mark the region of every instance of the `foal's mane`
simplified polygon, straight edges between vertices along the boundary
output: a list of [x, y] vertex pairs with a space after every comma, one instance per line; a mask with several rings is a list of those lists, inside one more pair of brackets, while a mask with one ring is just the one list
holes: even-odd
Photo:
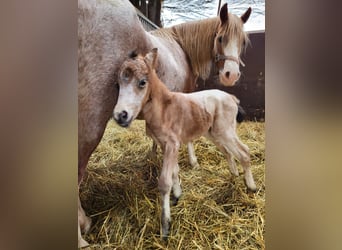
[[[203, 79], [208, 79], [211, 70], [212, 62], [214, 55], [213, 48], [214, 50], [214, 42], [215, 36], [219, 29], [220, 25], [220, 21], [219, 16], [198, 21], [194, 21], [181, 24], [168, 28], [157, 29], [150, 33], [154, 35], [169, 40], [173, 40], [177, 41], [187, 55], [189, 59], [193, 72], [197, 76], [199, 76]], [[223, 29], [225, 35], [227, 35], [228, 40], [233, 37], [243, 38], [247, 39], [247, 35], [243, 31], [241, 19], [232, 14], [229, 14], [229, 19], [228, 23], [224, 25]]]

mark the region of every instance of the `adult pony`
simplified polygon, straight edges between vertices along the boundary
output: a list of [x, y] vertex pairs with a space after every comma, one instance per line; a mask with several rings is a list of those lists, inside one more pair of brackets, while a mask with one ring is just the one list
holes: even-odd
[[[215, 64], [219, 71], [221, 84], [232, 85], [239, 79], [239, 56], [247, 37], [243, 30], [243, 25], [248, 19], [251, 12], [250, 8], [240, 17], [228, 13], [227, 4], [221, 8], [220, 16], [196, 22], [178, 25], [168, 29], [162, 29], [149, 33], [144, 30], [138, 18], [135, 10], [128, 0], [109, 0], [105, 1], [87, 0], [79, 0], [78, 5], [78, 71], [79, 75], [78, 94], [78, 185], [81, 182], [90, 156], [102, 138], [107, 122], [110, 118], [114, 107], [117, 101], [118, 91], [115, 83], [118, 77], [117, 73], [122, 63], [130, 52], [134, 50], [144, 54], [156, 46], [159, 50], [161, 55], [157, 72], [162, 81], [168, 83], [177, 83], [177, 86], [166, 86], [171, 90], [175, 91], [190, 92], [195, 90], [196, 77], [207, 78], [211, 69]], [[83, 211], [80, 200], [78, 200], [78, 243], [81, 248], [89, 244], [81, 237], [81, 230], [85, 232], [90, 229], [90, 220]]]

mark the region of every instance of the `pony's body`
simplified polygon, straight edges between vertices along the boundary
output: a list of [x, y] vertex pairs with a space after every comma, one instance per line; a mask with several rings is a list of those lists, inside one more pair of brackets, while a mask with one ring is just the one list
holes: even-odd
[[[117, 80], [119, 67], [126, 58], [128, 54], [135, 50], [141, 53], [146, 53], [154, 47], [158, 47], [163, 54], [160, 59], [160, 66], [157, 71], [160, 78], [165, 82], [170, 83], [167, 87], [173, 91], [190, 92], [195, 90], [195, 84], [197, 77], [206, 78], [193, 66], [196, 64], [201, 65], [204, 64], [207, 69], [214, 59], [202, 61], [198, 58], [192, 56], [187, 48], [201, 46], [200, 50], [207, 51], [204, 47], [207, 43], [197, 42], [191, 45], [191, 41], [181, 42], [183, 36], [195, 37], [193, 33], [185, 32], [181, 24], [179, 30], [175, 29], [149, 33], [145, 31], [137, 17], [136, 11], [128, 0], [110, 0], [106, 1], [86, 0], [78, 0], [78, 71], [79, 75], [78, 94], [78, 183], [82, 180], [90, 156], [100, 141], [117, 100], [118, 92], [115, 86]], [[79, 247], [88, 244], [81, 238], [81, 229], [86, 232], [89, 228], [90, 220], [86, 217], [79, 200]], [[242, 24], [247, 20], [250, 12], [241, 17], [242, 21], [236, 21], [242, 33]], [[234, 84], [237, 78], [226, 79], [219, 77], [225, 85]], [[207, 48], [215, 49], [209, 53], [213, 56], [216, 52], [214, 42], [217, 38], [215, 36]], [[218, 34], [224, 33], [223, 24], [217, 31], [214, 27], [210, 28]], [[227, 24], [228, 14], [226, 7], [222, 13], [226, 16], [225, 25]], [[229, 14], [233, 21], [240, 18]], [[221, 18], [216, 18], [219, 24]], [[201, 40], [200, 36], [196, 41]], [[218, 65], [223, 63], [219, 61]]]
[[178, 174], [178, 151], [181, 143], [186, 143], [203, 135], [215, 143], [227, 158], [232, 174], [239, 175], [232, 157], [232, 154], [240, 161], [244, 169], [245, 183], [249, 189], [255, 191], [256, 187], [250, 168], [250, 159], [248, 147], [239, 140], [236, 131], [236, 117], [238, 110], [238, 100], [233, 96], [220, 90], [209, 90], [188, 94], [172, 92], [161, 82], [155, 71], [156, 66], [157, 48], [144, 57], [138, 56], [124, 62], [120, 70], [119, 79], [120, 90], [118, 101], [112, 115], [119, 125], [127, 127], [138, 115], [144, 119], [149, 133], [162, 149], [164, 157], [158, 185], [162, 196], [162, 229], [163, 237], [168, 237], [171, 218], [169, 201], [172, 188], [176, 201], [181, 196], [181, 189]]

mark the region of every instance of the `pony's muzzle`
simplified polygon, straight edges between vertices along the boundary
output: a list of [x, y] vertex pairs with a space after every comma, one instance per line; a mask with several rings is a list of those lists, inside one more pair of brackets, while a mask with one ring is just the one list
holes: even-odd
[[227, 86], [232, 86], [239, 80], [241, 73], [239, 72], [228, 71], [224, 72], [221, 71], [219, 75], [220, 82], [224, 85]]
[[120, 126], [124, 127], [128, 127], [130, 124], [132, 120], [132, 118], [129, 118], [128, 112], [124, 110], [120, 112], [114, 112], [114, 119]]

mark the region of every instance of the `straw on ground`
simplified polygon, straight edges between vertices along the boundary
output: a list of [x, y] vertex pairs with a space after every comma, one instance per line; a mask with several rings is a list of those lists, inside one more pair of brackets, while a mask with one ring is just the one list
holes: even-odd
[[[264, 249], [265, 219], [265, 144], [264, 123], [256, 122], [244, 122], [238, 126], [238, 134], [241, 139], [250, 149], [252, 170], [258, 190], [255, 194], [247, 193], [243, 180], [243, 176], [235, 177], [230, 174], [226, 160], [213, 144], [204, 138], [195, 141], [195, 151], [200, 165], [200, 169], [192, 169], [188, 161], [187, 151], [185, 145], [180, 152], [179, 159], [181, 184], [183, 189], [183, 194], [177, 205], [171, 208], [172, 218], [171, 234], [167, 243], [160, 238], [160, 203], [157, 179], [162, 161], [161, 154], [154, 161], [148, 157], [153, 141], [145, 135], [144, 121], [134, 121], [131, 127], [127, 129], [121, 128], [110, 121], [105, 132], [104, 137], [89, 161], [88, 170], [80, 189], [80, 195], [84, 209], [93, 221], [90, 233], [84, 237], [92, 244], [90, 249]], [[240, 173], [242, 173], [242, 167], [237, 163]]]

